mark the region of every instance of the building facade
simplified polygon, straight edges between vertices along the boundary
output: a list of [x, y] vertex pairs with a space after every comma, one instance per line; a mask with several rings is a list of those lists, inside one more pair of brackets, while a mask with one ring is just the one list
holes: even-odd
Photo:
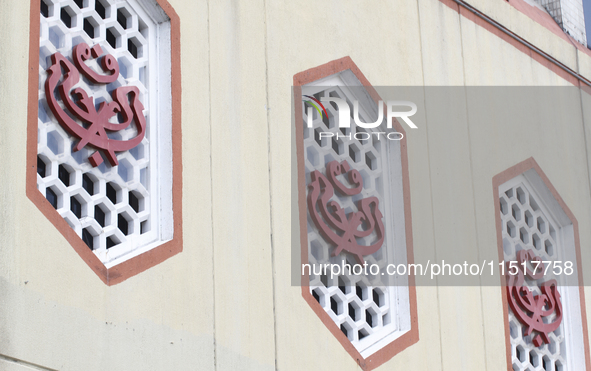
[[[591, 50], [587, 50], [582, 1], [429, 0], [350, 2], [327, 2], [139, 0], [0, 0], [0, 158], [0, 370], [539, 370], [591, 370], [586, 302], [591, 236], [590, 120]], [[574, 278], [561, 286], [560, 275], [543, 277], [533, 268], [513, 277], [498, 275], [492, 284], [449, 284], [407, 279], [390, 286], [328, 278], [313, 273], [294, 283], [293, 264], [334, 260], [379, 262], [390, 255], [403, 264], [438, 262], [454, 255], [473, 262], [490, 262], [497, 269], [514, 260], [529, 267], [538, 260], [570, 262]], [[339, 108], [329, 105], [317, 112], [301, 96], [359, 101], [364, 122], [376, 119], [375, 103], [388, 94], [381, 87], [420, 89], [415, 130], [399, 117], [391, 125], [403, 136], [383, 147], [365, 138], [339, 141], [315, 133], [321, 127], [335, 135], [359, 134], [336, 127]], [[339, 188], [347, 214], [361, 198], [380, 201], [380, 207], [367, 204], [384, 232], [376, 232], [382, 248], [370, 254], [353, 252], [354, 246], [332, 258], [334, 246], [314, 218], [309, 205], [314, 179], [329, 179], [320, 188]], [[475, 97], [485, 87], [566, 89], [550, 108], [514, 121], [474, 115]], [[428, 95], [449, 86], [461, 89], [465, 109], [449, 108], [441, 95], [435, 105]], [[363, 192], [347, 194], [333, 178], [353, 172], [347, 185], [363, 183]]]

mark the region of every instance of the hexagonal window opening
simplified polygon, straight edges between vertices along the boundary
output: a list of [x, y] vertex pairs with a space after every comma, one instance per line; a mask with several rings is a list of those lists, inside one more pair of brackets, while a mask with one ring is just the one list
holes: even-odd
[[47, 0], [41, 0], [40, 4], [40, 8], [41, 14], [43, 17], [47, 18], [49, 17], [49, 13], [50, 5], [45, 1]]
[[521, 210], [517, 204], [514, 204], [512, 207], [512, 213], [513, 217], [516, 221], [520, 221], [521, 219]]
[[123, 8], [119, 8], [118, 10], [117, 8], [117, 22], [124, 28], [122, 29], [127, 29], [131, 27], [131, 15], [127, 9]]
[[99, 26], [97, 21], [96, 21], [91, 17], [85, 17], [83, 21], [83, 29], [86, 34], [91, 38], [94, 39], [94, 38], [99, 36]]
[[99, 204], [100, 205], [95, 205], [94, 210], [94, 217], [97, 222], [100, 226], [104, 228], [107, 224], [108, 223], [107, 216], [106, 206]]
[[[494, 177], [501, 180], [506, 175], [505, 181], [498, 184], [498, 195], [501, 208], [498, 216], [502, 222], [499, 233], [502, 238], [502, 251], [505, 261], [513, 261], [517, 259], [517, 252], [525, 250], [533, 252], [540, 260], [552, 262], [559, 257], [563, 259], [568, 256], [576, 262], [580, 248], [574, 240], [575, 228], [571, 227], [576, 223], [573, 215], [560, 198], [554, 196], [557, 192], [546, 179], [541, 176], [541, 171], [532, 159], [524, 162], [530, 162], [532, 167], [520, 175], [516, 176], [514, 167]], [[569, 333], [587, 339], [587, 334], [583, 334], [581, 317], [576, 315], [571, 318], [576, 324], [563, 321], [557, 330], [549, 334], [550, 344], [543, 344], [536, 348], [533, 343], [534, 335], [524, 336], [527, 325], [520, 320], [519, 313], [515, 314], [514, 310], [526, 310], [518, 302], [516, 307], [509, 307], [507, 321], [509, 326], [506, 341], [513, 351], [507, 361], [508, 366], [520, 370], [555, 370], [564, 363], [564, 357], [573, 357], [567, 361], [572, 362], [575, 370], [584, 363], [585, 353], [573, 348], [568, 348], [573, 345], [560, 334]], [[555, 272], [544, 270], [545, 264], [540, 267], [544, 272], [542, 277], [534, 279], [526, 275], [521, 285], [527, 287], [534, 296], [542, 295], [541, 285], [551, 279], [556, 279]], [[558, 287], [563, 310], [576, 310], [581, 304], [580, 298], [569, 296], [569, 291]], [[556, 318], [552, 315], [543, 318], [544, 323], [549, 323]], [[536, 266], [533, 262], [527, 265], [531, 271]], [[515, 165], [522, 169], [524, 164]], [[507, 198], [515, 201], [507, 202]], [[515, 249], [507, 248], [514, 245]]]
[[365, 311], [365, 320], [368, 325], [372, 328], [377, 326], [378, 324], [378, 313], [377, 313], [371, 308], [370, 308]]
[[377, 168], [377, 160], [378, 162], [377, 156], [370, 151], [367, 151], [365, 155], [365, 161], [368, 167], [372, 170], [376, 170]]
[[129, 235], [133, 233], [133, 223], [129, 220], [131, 220], [131, 217], [126, 213], [120, 213], [119, 215], [118, 213], [117, 225], [118, 229], [125, 235]]
[[119, 48], [122, 46], [121, 41], [121, 35], [114, 26], [106, 29], [106, 39], [109, 44], [113, 48]]
[[335, 295], [334, 295], [330, 297], [330, 307], [334, 314], [339, 315], [343, 313], [343, 304], [339, 298]]
[[85, 191], [91, 196], [95, 194], [95, 184], [97, 181], [93, 175], [88, 173], [84, 173], [82, 177], [82, 186]]
[[529, 242], [529, 234], [527, 230], [523, 227], [519, 230], [520, 239], [524, 244], [528, 244]]
[[90, 0], [74, 0], [75, 4], [79, 7], [78, 8], [82, 10], [83, 9], [87, 7], [88, 7], [88, 1]]
[[136, 59], [144, 57], [143, 56], [143, 46], [139, 40], [135, 37], [132, 37], [128, 39], [128, 50], [131, 55]]
[[73, 182], [72, 183], [73, 174], [73, 170], [68, 167], [68, 166], [64, 164], [60, 164], [58, 167], [58, 177], [61, 182], [67, 187], [69, 187]]
[[[356, 130], [338, 127], [338, 106], [333, 102], [326, 102], [324, 106], [329, 113], [321, 117], [314, 113], [313, 129], [308, 129], [306, 123], [306, 115], [308, 111], [305, 107], [300, 111], [302, 120], [297, 116], [295, 129], [303, 131], [304, 145], [298, 152], [298, 162], [305, 163], [307, 184], [311, 171], [319, 171], [326, 175], [326, 166], [330, 161], [347, 162], [350, 168], [360, 173], [363, 183], [363, 193], [346, 196], [346, 192], [335, 191], [335, 201], [339, 204], [346, 215], [358, 211], [358, 201], [366, 197], [374, 196], [382, 202], [388, 197], [398, 198], [404, 192], [390, 184], [390, 173], [384, 174], [381, 169], [400, 166], [389, 161], [399, 161], [399, 157], [387, 158], [390, 151], [400, 151], [399, 143], [380, 144], [372, 140], [369, 133], [379, 129]], [[397, 327], [401, 318], [412, 314], [403, 310], [397, 312], [395, 294], [390, 288], [379, 289], [375, 283], [379, 278], [367, 276], [360, 280], [352, 278], [348, 281], [342, 280], [330, 280], [310, 274], [310, 288], [303, 296], [310, 295], [309, 304], [317, 303], [315, 289], [319, 287], [328, 291], [327, 305], [322, 308], [327, 315], [323, 320], [326, 326], [338, 326], [364, 359], [371, 359], [373, 353], [383, 347], [391, 348], [397, 340], [382, 341], [383, 336], [400, 331], [401, 334], [410, 331], [409, 338], [413, 338], [414, 334], [410, 327]], [[312, 96], [319, 100], [327, 96], [343, 99], [350, 105], [356, 92], [339, 87], [343, 85], [336, 82], [341, 76], [334, 76], [335, 82], [330, 77], [322, 82], [331, 81], [328, 87], [302, 85], [302, 95]], [[307, 252], [312, 260], [319, 261], [317, 241], [327, 246], [327, 259], [333, 260], [336, 249], [319, 235], [313, 224], [308, 224], [307, 235], [309, 239], [302, 243], [302, 250]], [[384, 261], [392, 254], [394, 249], [389, 247], [364, 258], [369, 262]], [[356, 259], [348, 253], [341, 253], [336, 259], [351, 264], [356, 265]], [[348, 174], [339, 174], [337, 179], [349, 188], [355, 187]], [[357, 240], [361, 244], [370, 244], [376, 237], [372, 233]], [[380, 207], [380, 211], [388, 218], [392, 218], [395, 211]], [[359, 229], [371, 229], [371, 224], [363, 220]], [[365, 107], [361, 108], [372, 115], [377, 106], [372, 108]], [[370, 345], [381, 341], [382, 345], [371, 349]], [[349, 69], [346, 74], [352, 74], [350, 82], [356, 78]], [[339, 309], [339, 298], [343, 303], [343, 310]], [[347, 347], [343, 336], [338, 339]], [[405, 236], [405, 231], [399, 231], [399, 236]], [[392, 316], [392, 311], [403, 314]], [[340, 198], [351, 198], [346, 201]]]
[[64, 151], [64, 141], [65, 139], [56, 131], [52, 131], [47, 134], [47, 145], [53, 154], [57, 155], [61, 155]]
[[107, 8], [109, 8], [109, 3], [104, 0], [96, 0], [95, 3], [95, 10], [98, 15], [103, 19], [107, 19]]
[[71, 7], [67, 6], [60, 9], [60, 18], [64, 25], [69, 28], [72, 28], [77, 26], [76, 21], [76, 13]]
[[43, 158], [43, 156], [38, 155], [37, 158], [37, 173], [43, 178], [44, 178], [49, 175], [50, 175], [50, 166], [47, 165], [47, 160]]
[[46, 188], [46, 198], [48, 202], [52, 205], [54, 209], [57, 209], [62, 207], [61, 196], [60, 198], [61, 194], [55, 187], [50, 187]]
[[516, 196], [520, 204], [521, 203], [523, 205], [525, 204], [527, 200], [526, 195], [523, 189], [521, 188], [517, 188], [516, 191]]
[[96, 249], [95, 248], [95, 242], [96, 238], [92, 233], [91, 229], [87, 228], [84, 228], [82, 232], [82, 239], [85, 244], [92, 250]]
[[357, 145], [353, 144], [351, 144], [350, 146], [349, 144], [349, 149], [348, 153], [350, 158], [353, 162], [359, 162], [361, 159], [361, 152]]
[[537, 222], [537, 229], [539, 230], [541, 234], [545, 234], [546, 232], [546, 223], [543, 219], [542, 217], [538, 217]]
[[79, 196], [73, 196], [71, 197], [70, 198], [70, 209], [75, 216], [79, 219], [81, 219], [83, 215], [83, 206], [82, 206], [84, 202], [85, 201], [81, 200]]
[[107, 237], [106, 242], [106, 248], [109, 249], [121, 243], [120, 239], [115, 235], [110, 235], [112, 236]]
[[503, 198], [501, 198], [500, 201], [500, 209], [502, 214], [507, 214], [508, 210], [508, 205], [507, 201]]
[[507, 222], [506, 227], [507, 232], [511, 237], [515, 237], [516, 233], [516, 229], [515, 225], [511, 222]]
[[[180, 33], [178, 18], [174, 12], [171, 16], [161, 9], [158, 0], [144, 0], [153, 4], [147, 7], [139, 7], [135, 0], [116, 1], [106, 0], [40, 0], [39, 58], [30, 69], [47, 70], [51, 65], [51, 55], [57, 51], [73, 62], [73, 47], [85, 41], [91, 47], [97, 43], [104, 48], [99, 57], [91, 57], [87, 63], [93, 70], [99, 68], [104, 54], [113, 53], [120, 63], [120, 76], [114, 83], [102, 84], [83, 78], [78, 86], [98, 103], [114, 101], [110, 93], [118, 87], [132, 85], [138, 88], [147, 126], [141, 145], [131, 151], [131, 156], [116, 152], [120, 165], [117, 169], [110, 166], [101, 148], [87, 147], [74, 151], [79, 139], [64, 130], [57, 114], [51, 113], [46, 102], [45, 85], [46, 74], [34, 73], [39, 77], [37, 107], [39, 116], [34, 124], [29, 119], [29, 125], [37, 127], [37, 159], [27, 167], [32, 170], [37, 184], [37, 195], [26, 193], [49, 219], [55, 218], [55, 208], [70, 227], [76, 231], [78, 239], [74, 239], [69, 231], [61, 231], [93, 270], [108, 284], [117, 283], [136, 273], [113, 275], [113, 281], [96, 269], [77, 246], [86, 245], [103, 263], [108, 270], [144, 252], [139, 248], [149, 245], [157, 249], [169, 241], [172, 247], [164, 253], [168, 257], [180, 252], [181, 248], [176, 230], [181, 230], [176, 210], [181, 201], [172, 202], [173, 193], [164, 187], [165, 182], [176, 190], [180, 181], [167, 172], [163, 179], [159, 167], [172, 161], [179, 135], [158, 139], [155, 135], [160, 129], [151, 126], [172, 121], [173, 112], [179, 111], [178, 88], [171, 84], [171, 76], [178, 76], [178, 70], [163, 70], [170, 67], [169, 63], [159, 63], [157, 59], [170, 57], [173, 64], [178, 45], [169, 41]], [[125, 133], [116, 139], [129, 140], [138, 133], [137, 122], [133, 121]], [[88, 156], [98, 151], [105, 161], [97, 167], [89, 166]], [[56, 88], [53, 93], [58, 101], [60, 109], [76, 120]], [[149, 104], [167, 95], [173, 95], [172, 107]], [[166, 160], [155, 162], [146, 154], [152, 151], [164, 155]], [[177, 120], [171, 123], [175, 129], [161, 129], [180, 133]], [[66, 223], [53, 223], [60, 231]], [[33, 182], [28, 169], [26, 182]], [[146, 268], [157, 263], [141, 262]], [[105, 246], [114, 252], [105, 255]], [[126, 51], [112, 52], [118, 48], [126, 48]], [[147, 70], [156, 72], [148, 76]]]

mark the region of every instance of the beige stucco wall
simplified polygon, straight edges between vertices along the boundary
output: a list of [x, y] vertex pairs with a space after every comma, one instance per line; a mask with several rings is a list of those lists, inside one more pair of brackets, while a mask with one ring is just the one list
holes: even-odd
[[[181, 18], [184, 252], [112, 288], [102, 283], [25, 195], [25, 160], [29, 5], [27, 1], [0, 0], [0, 269], [0, 370], [25, 370], [35, 365], [54, 370], [351, 370], [360, 369], [302, 299], [299, 287], [290, 287], [291, 231], [291, 86], [294, 73], [349, 55], [373, 85], [562, 85], [569, 84], [538, 62], [436, 0], [350, 2], [332, 1], [318, 2], [169, 0]], [[591, 242], [591, 206], [585, 137], [591, 139], [590, 124], [572, 123], [557, 139], [544, 130], [538, 136], [544, 145], [517, 141], [505, 133], [516, 129], [481, 127], [460, 116], [455, 126], [443, 128], [433, 124], [407, 134], [415, 254], [431, 259], [461, 245], [471, 257], [498, 259], [491, 183], [493, 175], [533, 155], [578, 219], [584, 263], [591, 263], [591, 255], [586, 248]], [[448, 370], [502, 370], [506, 365], [500, 288], [496, 287], [447, 288], [419, 287], [417, 293], [420, 341], [392, 359], [379, 369]], [[591, 59], [503, 1], [474, 0], [470, 3], [572, 68], [591, 78]], [[536, 129], [526, 122], [518, 130], [526, 134]], [[461, 215], [460, 222], [448, 215]]]

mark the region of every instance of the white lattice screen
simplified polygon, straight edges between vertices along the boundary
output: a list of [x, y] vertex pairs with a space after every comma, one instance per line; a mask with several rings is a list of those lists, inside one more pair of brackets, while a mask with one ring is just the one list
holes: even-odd
[[[499, 188], [499, 192], [502, 226], [503, 249], [505, 261], [516, 261], [519, 250], [531, 250], [544, 261], [572, 261], [574, 266], [573, 274], [576, 274], [576, 261], [571, 227], [559, 224], [559, 218], [564, 221], [565, 217], [560, 209], [552, 206], [555, 200], [547, 200], [552, 194], [538, 190], [543, 187], [538, 177], [532, 174], [528, 176], [521, 175], [504, 184]], [[536, 347], [532, 341], [535, 333], [525, 336], [525, 327], [509, 307], [510, 338], [513, 369], [517, 371], [563, 371], [584, 369], [584, 351], [582, 351], [582, 335], [578, 287], [564, 286], [565, 276], [556, 276], [550, 268], [542, 278], [535, 280], [525, 277], [525, 284], [534, 295], [541, 295], [540, 285], [545, 281], [556, 279], [561, 297], [564, 314], [561, 325], [553, 332], [549, 334], [550, 343]], [[557, 317], [556, 313], [544, 318], [544, 323], [550, 323]], [[543, 193], [545, 197], [538, 196]]]
[[[170, 42], [162, 42], [171, 31], [164, 14], [133, 0], [41, 0], [39, 68], [39, 84], [37, 186], [40, 191], [104, 264], [108, 268], [150, 249], [172, 238], [172, 223], [167, 220], [172, 212], [171, 176], [170, 167], [163, 167], [161, 163], [170, 163], [171, 122], [170, 107]], [[146, 121], [146, 133], [141, 143], [131, 150], [117, 153], [118, 165], [111, 167], [106, 161], [97, 167], [92, 167], [88, 158], [96, 149], [87, 147], [75, 153], [74, 147], [78, 141], [67, 133], [57, 121], [47, 104], [44, 87], [53, 54], [59, 52], [71, 62], [73, 47], [83, 42], [91, 46], [99, 43], [105, 53], [115, 56], [121, 70], [117, 80], [107, 85], [93, 84], [84, 76], [76, 86], [92, 96], [97, 109], [102, 102], [112, 102], [111, 91], [122, 86], [138, 87]], [[137, 136], [137, 126], [132, 124], [126, 129], [107, 133], [110, 139], [127, 140]], [[97, 58], [86, 62], [95, 72], [103, 73]], [[56, 95], [60, 106], [65, 107], [60, 97]]]
[[[315, 170], [325, 173], [327, 164], [332, 160], [348, 161], [349, 165], [360, 172], [363, 178], [363, 191], [346, 201], [337, 199], [347, 214], [357, 210], [356, 201], [373, 195], [380, 200], [380, 210], [383, 214], [386, 232], [383, 247], [372, 255], [363, 256], [367, 264], [377, 264], [383, 272], [389, 262], [406, 263], [403, 207], [393, 208], [395, 204], [402, 205], [402, 189], [400, 167], [400, 155], [394, 154], [399, 143], [375, 136], [369, 139], [364, 134], [359, 140], [354, 137], [356, 132], [385, 131], [376, 129], [364, 129], [351, 125], [350, 129], [339, 128], [335, 119], [339, 113], [332, 104], [324, 103], [329, 116], [320, 117], [314, 110], [313, 128], [307, 128], [307, 109], [303, 113], [306, 183], [310, 183], [310, 173]], [[311, 293], [364, 358], [385, 346], [410, 329], [407, 280], [397, 281], [400, 286], [386, 286], [380, 276], [344, 275], [331, 279], [329, 275], [318, 275], [310, 274], [310, 287]], [[310, 265], [325, 263], [341, 264], [344, 260], [352, 265], [357, 263], [353, 256], [343, 252], [336, 257], [332, 256], [333, 247], [320, 235], [308, 212], [308, 228], [309, 260]], [[353, 88], [347, 88], [339, 77], [318, 82], [321, 86], [308, 85], [303, 88], [303, 94], [314, 96], [318, 101], [322, 97], [335, 97], [347, 100], [351, 108], [358, 92]], [[377, 103], [375, 107], [361, 106], [360, 117], [363, 122], [374, 122], [377, 118]], [[375, 240], [375, 233], [357, 241], [368, 246]], [[336, 134], [332, 138], [320, 137], [319, 132], [330, 132]], [[342, 136], [337, 140], [337, 132]]]

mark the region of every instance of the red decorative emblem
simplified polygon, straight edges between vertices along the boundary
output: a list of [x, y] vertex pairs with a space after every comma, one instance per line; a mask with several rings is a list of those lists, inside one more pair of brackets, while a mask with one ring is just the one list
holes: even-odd
[[[368, 197], [357, 201], [357, 212], [351, 212], [347, 215], [337, 201], [332, 200], [335, 187], [343, 196], [353, 196], [361, 193], [363, 186], [363, 179], [358, 170], [351, 170], [347, 161], [340, 162], [332, 161], [326, 165], [327, 177], [318, 171], [312, 171], [311, 176], [311, 181], [308, 185], [309, 191], [307, 200], [310, 216], [324, 238], [336, 246], [332, 255], [336, 256], [343, 250], [355, 255], [358, 262], [364, 264], [363, 256], [371, 254], [379, 250], [384, 242], [384, 228], [382, 220], [383, 216], [379, 209], [379, 201], [377, 197]], [[357, 238], [369, 237], [374, 231], [378, 238], [372, 245], [361, 245], [357, 242]], [[350, 188], [343, 184], [336, 176], [347, 174], [349, 183], [355, 187]]]
[[[119, 75], [119, 66], [116, 58], [109, 54], [102, 57], [100, 64], [106, 75], [101, 75], [84, 63], [91, 58], [99, 58], [104, 52], [98, 44], [91, 48], [85, 43], [80, 43], [73, 48], [73, 58], [75, 66], [59, 52], [51, 56], [52, 66], [47, 70], [48, 74], [45, 86], [46, 97], [48, 105], [62, 127], [71, 135], [80, 139], [73, 151], [78, 151], [88, 145], [98, 149], [89, 157], [89, 161], [95, 168], [104, 161], [98, 150], [102, 150], [111, 165], [115, 166], [119, 164], [114, 152], [127, 151], [140, 143], [145, 135], [146, 121], [143, 112], [144, 107], [139, 98], [139, 89], [134, 86], [115, 88], [111, 94], [113, 101], [108, 103], [102, 102], [97, 110], [94, 103], [94, 98], [89, 96], [81, 87], [71, 90], [80, 80], [80, 72], [94, 84], [108, 84], [116, 81]], [[109, 138], [106, 131], [113, 132], [125, 129], [130, 125], [133, 120], [137, 128], [137, 135], [129, 140], [118, 140]], [[124, 122], [120, 123], [114, 123], [109, 120], [118, 113], [122, 114]], [[59, 104], [55, 93], [56, 87], [64, 105], [69, 111], [70, 115]], [[81, 124], [74, 120], [72, 116], [80, 120]], [[57, 86], [63, 76], [61, 85]]]
[[[532, 280], [538, 280], [544, 277], [544, 265], [540, 257], [536, 256], [533, 250], [520, 250], [517, 254], [518, 266], [517, 275], [509, 269], [507, 275], [507, 295], [509, 300], [509, 304], [514, 314], [522, 324], [526, 326], [524, 336], [529, 336], [533, 330], [537, 332], [532, 341], [536, 347], [542, 346], [542, 342], [549, 344], [550, 340], [547, 335], [554, 331], [560, 326], [563, 315], [562, 306], [556, 280], [552, 279], [541, 283], [541, 295], [534, 295], [527, 286], [523, 286], [524, 282], [524, 271], [526, 276]], [[533, 262], [539, 262], [532, 272], [527, 266]], [[555, 313], [555, 318], [550, 322], [547, 323], [543, 321]]]

